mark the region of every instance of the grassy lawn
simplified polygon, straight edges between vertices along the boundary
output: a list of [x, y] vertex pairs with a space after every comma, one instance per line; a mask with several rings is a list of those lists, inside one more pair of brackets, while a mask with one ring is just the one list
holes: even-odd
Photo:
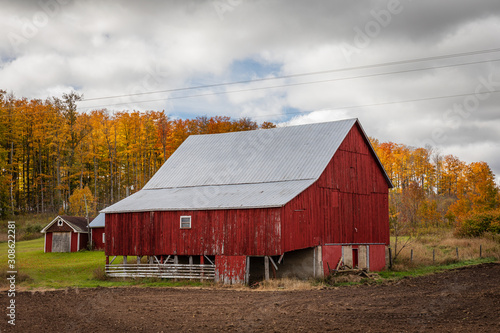
[[[105, 256], [103, 251], [83, 251], [71, 253], [43, 253], [44, 238], [40, 238], [33, 240], [16, 242], [16, 267], [18, 274], [18, 280], [17, 287], [30, 289], [37, 288], [95, 287], [128, 286], [134, 285], [147, 286], [181, 286], [202, 285], [198, 282], [192, 281], [183, 281], [177, 282], [155, 279], [138, 279], [134, 280], [116, 279], [103, 281], [97, 278], [95, 271], [104, 268], [105, 260]], [[2, 267], [2, 280], [0, 283], [6, 283], [4, 277], [6, 269], [8, 247], [6, 241], [0, 244], [0, 262], [5, 263]]]

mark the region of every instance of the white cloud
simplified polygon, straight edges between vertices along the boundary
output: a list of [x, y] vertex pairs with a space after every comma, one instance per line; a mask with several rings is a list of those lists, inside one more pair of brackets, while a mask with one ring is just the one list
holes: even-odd
[[[42, 3], [55, 5], [46, 10], [38, 1], [3, 1], [0, 20], [0, 88], [28, 98], [45, 98], [75, 89], [87, 98], [133, 94], [232, 81], [236, 74], [230, 71], [234, 63], [250, 59], [265, 66], [273, 63], [275, 72], [260, 73], [258, 78], [361, 66], [400, 60], [494, 48], [500, 26], [500, 2], [491, 0], [478, 2], [449, 0], [437, 2], [400, 0], [401, 10], [382, 25], [374, 15], [388, 10], [387, 1], [371, 1], [369, 5], [352, 2], [316, 1], [222, 1], [223, 10], [212, 2], [186, 1], [124, 1], [116, 2], [47, 0]], [[442, 130], [447, 139], [436, 143], [445, 153], [455, 153], [461, 158], [488, 161], [498, 176], [500, 172], [500, 158], [493, 142], [500, 142], [500, 133], [486, 125], [499, 123], [498, 93], [492, 94], [467, 116], [451, 125], [446, 116], [456, 103], [463, 104], [466, 97], [432, 100], [400, 104], [382, 104], [391, 101], [416, 99], [474, 91], [483, 77], [500, 72], [499, 62], [362, 78], [337, 80], [347, 77], [498, 58], [497, 53], [413, 63], [395, 66], [345, 71], [219, 88], [149, 94], [81, 102], [81, 109], [91, 106], [113, 109], [164, 110], [174, 117], [209, 115], [250, 116], [259, 121], [274, 121], [285, 125], [358, 117], [370, 136], [414, 145], [431, 140], [433, 131]], [[171, 97], [216, 93], [225, 90], [257, 88], [282, 84], [294, 84], [321, 80], [332, 80], [327, 82], [229, 94], [167, 100]], [[360, 31], [368, 35], [366, 28], [370, 26], [380, 28], [365, 45], [356, 44]], [[342, 50], [342, 44], [358, 47], [349, 59]], [[247, 73], [237, 73], [244, 79], [257, 78], [253, 67]], [[49, 18], [43, 22], [38, 20], [41, 12]], [[384, 105], [349, 108], [378, 103]]]

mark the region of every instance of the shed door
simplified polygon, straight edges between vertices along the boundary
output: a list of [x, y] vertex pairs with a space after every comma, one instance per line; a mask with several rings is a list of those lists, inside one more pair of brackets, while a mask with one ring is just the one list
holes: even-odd
[[52, 241], [52, 252], [70, 252], [70, 243], [71, 233], [69, 232], [53, 232]]

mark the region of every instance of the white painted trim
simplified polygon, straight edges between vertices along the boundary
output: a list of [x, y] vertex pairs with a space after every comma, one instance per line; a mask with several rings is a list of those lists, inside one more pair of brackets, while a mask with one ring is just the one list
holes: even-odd
[[[179, 219], [180, 223], [180, 229], [191, 229], [192, 227], [192, 218], [189, 214], [189, 216], [185, 215], [184, 216], [180, 216], [180, 221]], [[182, 227], [182, 219], [185, 218], [189, 218], [189, 227]]]
[[102, 233], [102, 243], [105, 244], [105, 233]]
[[44, 253], [46, 253], [46, 235], [48, 234], [44, 233]]
[[61, 220], [69, 226], [75, 232], [80, 232], [74, 228], [73, 225], [61, 217], [59, 216], [56, 217], [56, 218], [49, 223], [46, 227], [41, 230], [41, 233], [46, 233], [49, 228], [57, 221], [60, 219]]
[[77, 233], [77, 253], [80, 249], [80, 233]]

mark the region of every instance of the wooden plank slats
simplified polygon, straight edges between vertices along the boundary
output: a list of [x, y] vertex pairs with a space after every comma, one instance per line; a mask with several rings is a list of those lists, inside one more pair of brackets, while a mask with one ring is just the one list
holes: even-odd
[[213, 280], [215, 276], [215, 265], [187, 264], [170, 264], [166, 265], [160, 264], [129, 264], [113, 265], [109, 264], [105, 266], [105, 273], [111, 277], [129, 277], [133, 278], [142, 277], [148, 277], [186, 279], [198, 279]]

